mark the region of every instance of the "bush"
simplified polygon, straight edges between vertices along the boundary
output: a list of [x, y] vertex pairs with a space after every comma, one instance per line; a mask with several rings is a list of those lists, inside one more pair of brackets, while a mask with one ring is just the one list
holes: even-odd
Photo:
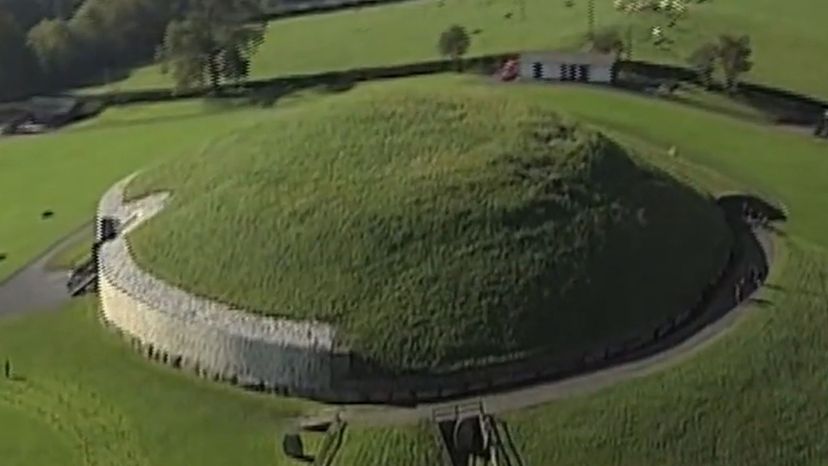
[[438, 45], [438, 49], [441, 55], [452, 59], [459, 70], [462, 64], [461, 59], [467, 52], [471, 43], [471, 38], [465, 29], [461, 26], [454, 24], [440, 34]]

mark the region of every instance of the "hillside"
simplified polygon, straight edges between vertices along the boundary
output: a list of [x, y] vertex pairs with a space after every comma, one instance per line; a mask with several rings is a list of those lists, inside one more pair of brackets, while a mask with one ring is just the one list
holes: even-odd
[[637, 166], [622, 149], [607, 138], [560, 119], [556, 114], [481, 93], [431, 95], [413, 90], [400, 94], [377, 86], [284, 114], [217, 142], [203, 152], [165, 163], [144, 174], [130, 189], [133, 197], [157, 190], [173, 190], [170, 208], [133, 234], [134, 251], [139, 262], [162, 277], [195, 292], [258, 312], [295, 318], [312, 318], [342, 324], [354, 349], [373, 360], [397, 368], [421, 368], [538, 349], [567, 350], [626, 333], [687, 308], [722, 265], [730, 239], [719, 211], [695, 192], [662, 175]]

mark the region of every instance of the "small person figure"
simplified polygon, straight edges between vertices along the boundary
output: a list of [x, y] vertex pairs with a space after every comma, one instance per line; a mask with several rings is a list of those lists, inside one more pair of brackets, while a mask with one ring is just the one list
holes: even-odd
[[11, 377], [12, 370], [10, 361], [7, 357], [5, 360], [4, 367], [4, 374], [6, 379], [10, 379]]
[[676, 146], [671, 146], [668, 150], [668, 157], [669, 155], [672, 159], [673, 158], [677, 156], [677, 150]]

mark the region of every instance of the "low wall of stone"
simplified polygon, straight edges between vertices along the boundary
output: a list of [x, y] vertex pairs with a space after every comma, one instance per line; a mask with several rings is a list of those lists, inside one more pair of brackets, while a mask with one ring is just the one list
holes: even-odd
[[[582, 373], [655, 353], [687, 337], [734, 306], [732, 286], [744, 276], [748, 267], [737, 250], [770, 248], [769, 243], [758, 241], [754, 233], [734, 226], [734, 247], [727, 262], [691, 308], [654, 326], [589, 351], [566, 355], [525, 355], [491, 365], [441, 374], [415, 374], [384, 377], [363, 373], [346, 348], [339, 344], [336, 329], [325, 323], [296, 321], [259, 316], [189, 294], [144, 272], [133, 261], [125, 234], [163, 209], [165, 197], [156, 195], [132, 204], [124, 204], [122, 193], [128, 178], [110, 189], [101, 201], [98, 213], [98, 239], [104, 235], [101, 218], [116, 219], [116, 237], [102, 244], [98, 251], [99, 289], [103, 318], [132, 339], [134, 345], [147, 356], [176, 367], [190, 368], [200, 375], [239, 384], [252, 389], [307, 397], [322, 401], [352, 403], [394, 403], [407, 404], [480, 394]], [[768, 263], [758, 264], [766, 275]]]
[[246, 385], [283, 391], [321, 399], [329, 398], [333, 379], [338, 370], [347, 370], [348, 358], [344, 351], [338, 350], [335, 329], [324, 323], [291, 321], [260, 316], [232, 309], [219, 303], [193, 296], [154, 277], [140, 269], [133, 260], [125, 235], [132, 229], [161, 210], [166, 197], [156, 195], [130, 205], [124, 205], [122, 193], [128, 179], [111, 188], [100, 202], [98, 213], [99, 234], [103, 218], [116, 218], [118, 235], [100, 246], [98, 254], [99, 290], [103, 318], [136, 341], [146, 354], [174, 365], [193, 368], [200, 374], [237, 382]]

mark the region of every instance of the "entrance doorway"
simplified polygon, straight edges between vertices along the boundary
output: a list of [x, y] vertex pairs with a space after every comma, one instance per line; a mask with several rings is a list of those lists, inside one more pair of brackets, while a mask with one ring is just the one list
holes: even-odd
[[543, 78], [543, 67], [542, 63], [538, 62], [534, 62], [532, 66], [532, 72], [533, 78], [539, 80]]
[[578, 65], [578, 80], [584, 82], [589, 82], [590, 80], [590, 66], [588, 65]]

